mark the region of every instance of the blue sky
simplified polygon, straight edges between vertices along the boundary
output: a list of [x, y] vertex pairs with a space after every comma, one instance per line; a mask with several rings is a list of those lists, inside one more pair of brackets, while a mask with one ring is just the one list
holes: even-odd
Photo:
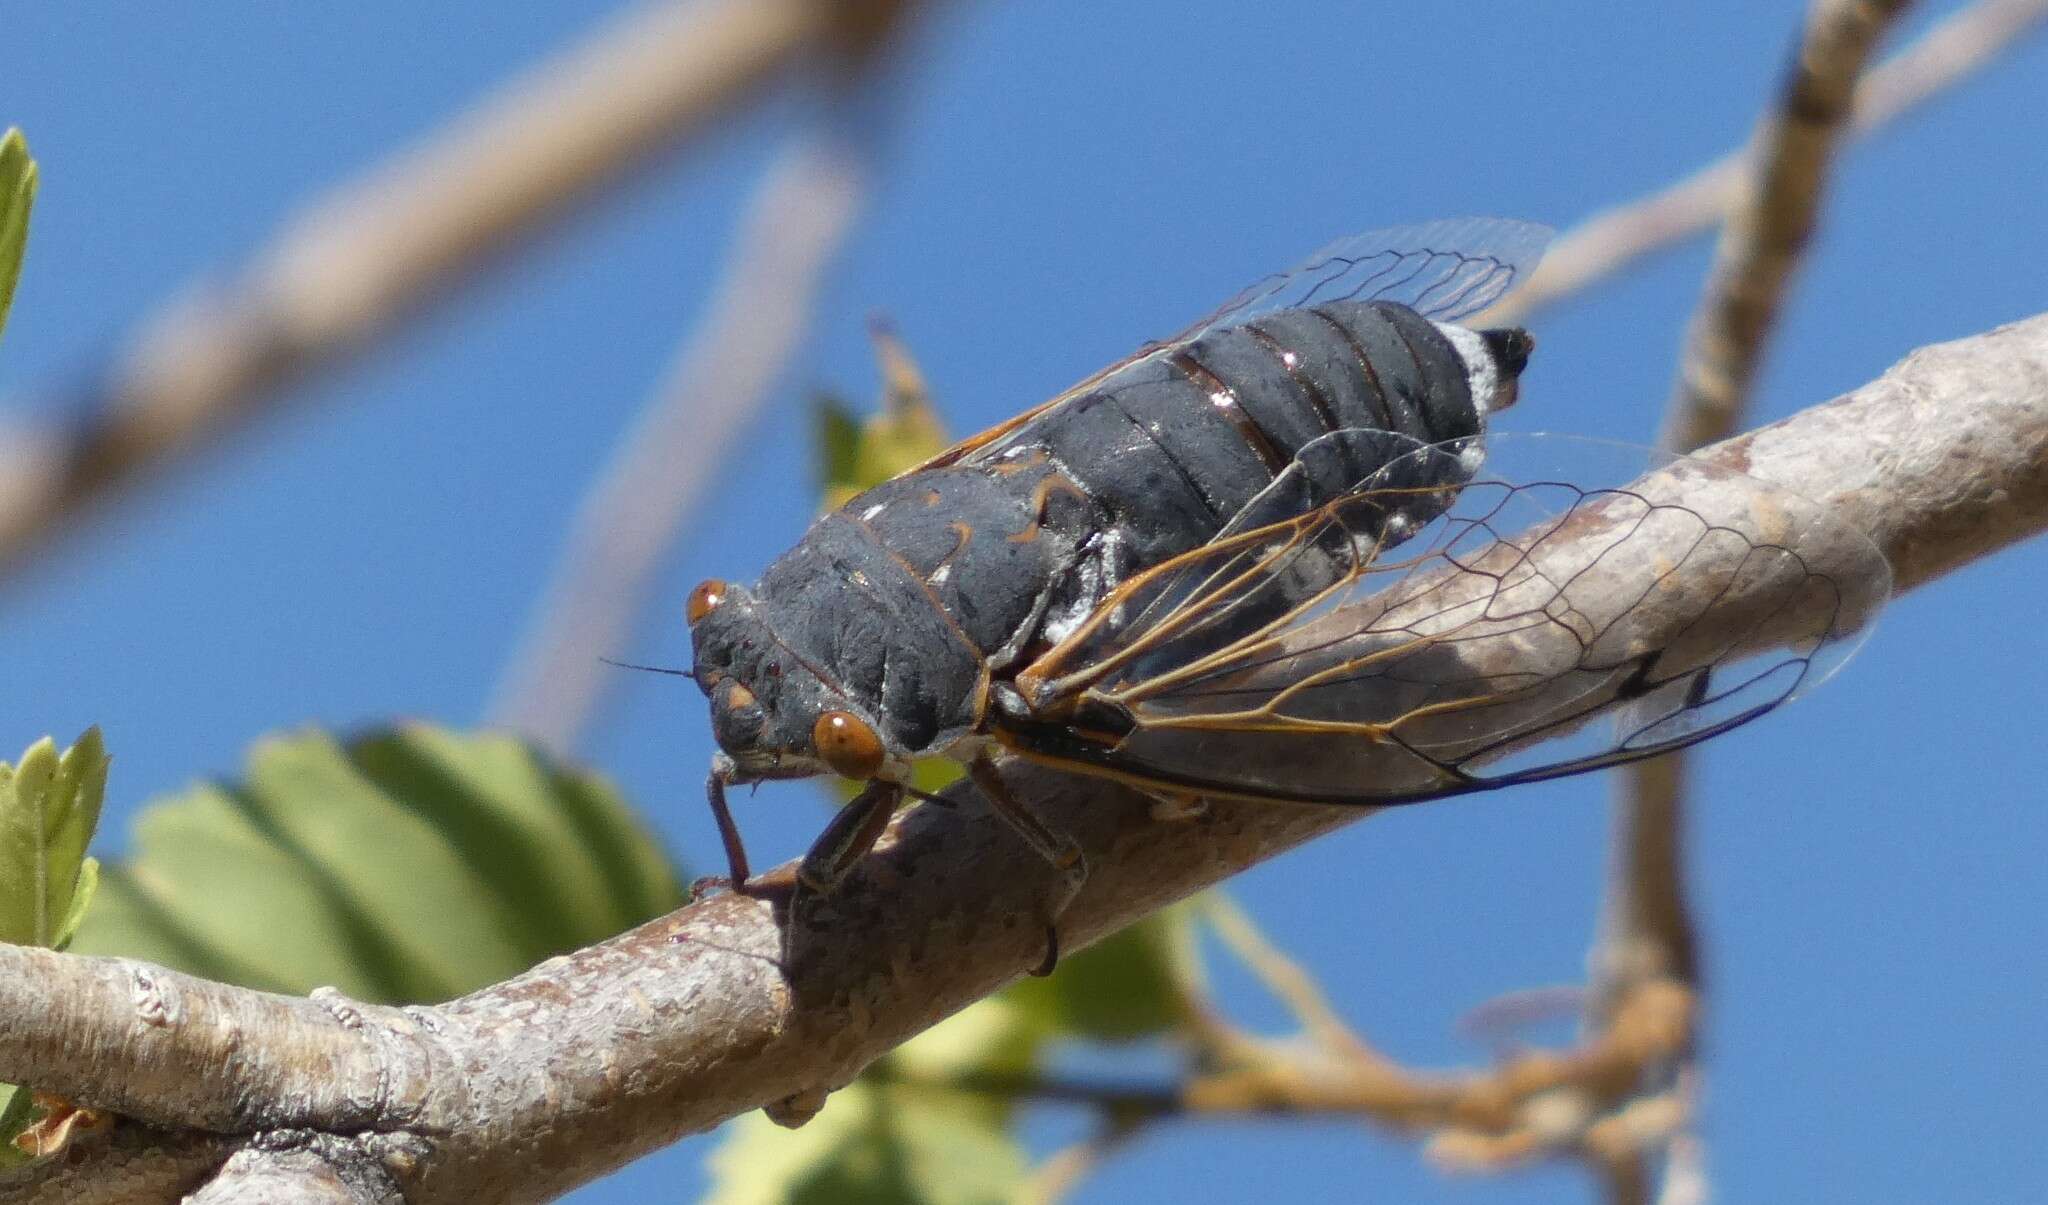
[[[824, 297], [814, 337], [666, 569], [666, 606], [620, 655], [675, 664], [687, 655], [680, 600], [701, 576], [750, 577], [803, 526], [813, 504], [804, 399], [819, 384], [870, 396], [876, 384], [862, 328], [870, 310], [891, 314], [962, 432], [1011, 414], [1337, 234], [1437, 216], [1493, 212], [1565, 225], [1672, 179], [1742, 140], [1790, 47], [1801, 5], [1299, 4], [1280, 18], [1228, 3], [1072, 3], [949, 6], [906, 55], [883, 185]], [[115, 849], [138, 803], [199, 776], [230, 773], [259, 733], [310, 723], [348, 727], [395, 715], [475, 722], [591, 476], [702, 308], [737, 210], [796, 113], [775, 103], [574, 221], [371, 354], [294, 391], [294, 407], [135, 495], [0, 590], [0, 749], [101, 723], [117, 758], [105, 833]], [[1704, 1133], [1723, 1200], [2020, 1199], [2048, 1179], [2037, 1119], [2048, 1111], [2044, 762], [2028, 665], [2048, 663], [2037, 599], [2048, 551], [2029, 545], [1899, 600], [1859, 659], [1813, 698], [1714, 745], [1701, 762], [1695, 856], [1712, 988]], [[0, 123], [25, 127], [44, 173], [27, 271], [0, 359], [0, 419], [24, 418], [35, 388], [74, 379], [170, 290], [249, 252], [307, 197], [425, 132], [602, 17], [608, 5], [510, 6], [492, 16], [370, 0], [350, 6], [39, 6], [8, 14]], [[1355, 1023], [1402, 1057], [1441, 1065], [1480, 1055], [1451, 1031], [1457, 1014], [1506, 990], [1579, 979], [1604, 855], [1605, 786], [1580, 779], [1382, 816], [1240, 879], [1243, 903], [1315, 969]], [[1759, 421], [1862, 383], [1910, 349], [2048, 309], [2048, 231], [2038, 219], [2048, 179], [2048, 46], [2037, 41], [1849, 155], [1759, 389]], [[1326, 1196], [1469, 1201], [1583, 1201], [1584, 1181], [1567, 1168], [1496, 1181], [1444, 1181], [1410, 1147], [1338, 1123], [1166, 1129], [1110, 1161], [1076, 1198]], [[1533, 319], [1543, 346], [1507, 426], [1650, 441], [1709, 250], [1700, 240]], [[685, 683], [634, 675], [585, 747], [697, 867], [717, 848], [698, 787], [710, 746], [700, 698]], [[583, 1202], [690, 1198], [701, 1183], [702, 1137], [583, 1191]], [[795, 853], [818, 826], [811, 794], [766, 788], [740, 816], [762, 862]], [[1223, 982], [1237, 1015], [1277, 1025], [1280, 1015], [1245, 984]]]

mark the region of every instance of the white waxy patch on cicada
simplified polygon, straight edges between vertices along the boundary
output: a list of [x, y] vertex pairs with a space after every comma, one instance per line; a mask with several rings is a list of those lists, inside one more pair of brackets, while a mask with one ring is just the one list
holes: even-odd
[[1449, 323], [1435, 322], [1436, 327], [1454, 347], [1466, 366], [1469, 389], [1474, 404], [1481, 417], [1493, 413], [1500, 389], [1499, 370], [1494, 356], [1479, 333], [1465, 327]]
[[870, 522], [886, 509], [887, 503], [877, 503], [864, 510], [861, 515], [861, 521]]

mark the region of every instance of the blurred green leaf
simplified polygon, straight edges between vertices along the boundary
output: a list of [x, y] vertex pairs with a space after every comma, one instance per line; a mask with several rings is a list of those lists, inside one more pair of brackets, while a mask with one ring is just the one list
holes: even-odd
[[147, 808], [136, 823], [133, 856], [105, 868], [100, 900], [75, 939], [78, 951], [139, 956], [197, 974], [266, 989], [301, 993], [325, 984], [372, 1002], [441, 1000], [507, 977], [553, 954], [600, 940], [682, 903], [678, 873], [609, 785], [591, 774], [562, 767], [508, 736], [460, 734], [409, 724], [341, 744], [317, 731], [265, 739], [253, 749], [242, 782], [199, 785]]
[[821, 394], [814, 401], [814, 416], [818, 480], [828, 496], [836, 489], [853, 489], [858, 478], [862, 435], [861, 425], [852, 408], [845, 400], [835, 395]]
[[[99, 731], [93, 727], [60, 755], [47, 737], [30, 746], [14, 766], [0, 761], [0, 941], [58, 949], [67, 946], [93, 898], [98, 880], [98, 864], [84, 853], [96, 828], [103, 801], [109, 760]], [[0, 1084], [0, 1168], [28, 1159], [12, 1142], [35, 1117], [29, 1088]]]
[[30, 1161], [32, 1156], [15, 1145], [15, 1139], [35, 1121], [38, 1112], [33, 1102], [33, 1091], [26, 1087], [0, 1083], [0, 1171]]
[[61, 949], [98, 880], [85, 851], [99, 819], [109, 760], [96, 727], [59, 755], [48, 737], [29, 747], [15, 767], [0, 762], [0, 941]]
[[1161, 911], [1089, 947], [1064, 957], [1052, 977], [1022, 980], [1005, 991], [1002, 997], [1027, 1013], [1040, 1030], [1052, 1036], [1108, 1041], [1129, 1041], [1170, 1031], [1189, 1017], [1190, 1000], [1203, 981], [1194, 924], [1195, 910], [1186, 902]]
[[706, 1205], [997, 1205], [1011, 1200], [1028, 1170], [1022, 1150], [1001, 1128], [940, 1092], [858, 1081], [834, 1094], [820, 1113], [798, 1130], [781, 1129], [758, 1112], [736, 1120], [709, 1162], [713, 1183]]
[[878, 324], [871, 330], [885, 382], [881, 411], [863, 424], [843, 401], [829, 396], [819, 398], [815, 409], [821, 482], [825, 509], [835, 509], [860, 493], [917, 466], [949, 446], [949, 440], [913, 360], [888, 328]]
[[[936, 793], [963, 777], [966, 769], [959, 763], [943, 756], [914, 761], [911, 785], [926, 793]], [[845, 803], [859, 795], [866, 785], [861, 781], [831, 776], [822, 780], [838, 802]]]
[[38, 171], [19, 129], [10, 128], [0, 139], [0, 333], [4, 331], [23, 260], [29, 220], [38, 185]]

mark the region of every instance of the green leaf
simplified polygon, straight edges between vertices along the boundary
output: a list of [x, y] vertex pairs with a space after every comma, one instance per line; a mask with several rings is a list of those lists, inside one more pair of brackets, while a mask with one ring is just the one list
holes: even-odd
[[29, 747], [15, 767], [0, 763], [0, 941], [54, 948], [61, 944], [92, 892], [97, 873], [86, 870], [85, 850], [98, 823], [109, 762], [98, 729], [90, 729], [60, 756], [48, 737]]
[[52, 948], [60, 951], [67, 950], [83, 922], [90, 904], [96, 898], [100, 875], [100, 865], [97, 859], [87, 856], [82, 859], [69, 907], [52, 940]]
[[[964, 776], [965, 769], [959, 762], [943, 757], [933, 757], [913, 761], [910, 785], [927, 794], [937, 793]], [[860, 794], [867, 784], [860, 781], [832, 776], [822, 780], [838, 803], [849, 802]]]
[[1002, 996], [1031, 1015], [1044, 1030], [1056, 1036], [1108, 1041], [1129, 1041], [1173, 1030], [1187, 1019], [1192, 999], [1203, 981], [1194, 924], [1195, 910], [1186, 902], [1161, 911], [1089, 947], [1064, 957], [1052, 977], [1022, 980], [1005, 991]]
[[38, 169], [28, 151], [25, 139], [18, 129], [10, 128], [0, 140], [0, 333], [4, 330], [23, 262], [29, 220], [38, 185]]
[[441, 1000], [505, 978], [549, 956], [597, 941], [681, 904], [679, 874], [608, 784], [589, 774], [559, 766], [509, 736], [457, 734], [425, 725], [405, 725], [342, 744], [317, 731], [265, 739], [254, 748], [240, 783], [199, 785], [148, 808], [137, 821], [133, 856], [105, 867], [100, 900], [74, 940], [78, 952], [134, 955], [198, 974], [265, 989], [301, 993], [325, 984], [372, 1002]]
[[821, 396], [815, 409], [822, 492], [826, 509], [834, 509], [860, 493], [917, 466], [948, 447], [949, 440], [914, 362], [890, 329], [879, 324], [871, 331], [886, 385], [880, 413], [861, 423], [842, 400]]
[[757, 1112], [735, 1121], [709, 1162], [713, 1183], [706, 1205], [999, 1205], [1012, 1199], [1028, 1170], [1022, 1150], [1003, 1130], [973, 1109], [962, 1109], [952, 1093], [860, 1081], [835, 1093], [818, 1114], [797, 1131], [784, 1130]]
[[821, 394], [815, 399], [813, 412], [820, 487], [828, 496], [838, 491], [858, 492], [857, 479], [860, 460], [861, 426], [850, 405], [837, 395]]
[[0, 1171], [31, 1161], [32, 1156], [15, 1145], [14, 1139], [31, 1125], [37, 1114], [32, 1090], [26, 1087], [0, 1083]]
[[[99, 730], [93, 727], [60, 755], [47, 737], [28, 748], [14, 767], [0, 762], [0, 941], [60, 949], [68, 943], [96, 894], [98, 864], [84, 852], [93, 835], [101, 812], [109, 762]], [[29, 1088], [0, 1084], [0, 1168], [28, 1160], [12, 1143], [35, 1117]]]

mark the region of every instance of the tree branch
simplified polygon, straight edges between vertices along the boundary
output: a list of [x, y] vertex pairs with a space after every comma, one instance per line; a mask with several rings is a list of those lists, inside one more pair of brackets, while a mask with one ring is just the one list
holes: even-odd
[[[1059, 879], [982, 807], [964, 782], [946, 792], [954, 806], [910, 808], [836, 896], [801, 901], [793, 925], [769, 903], [721, 895], [447, 1005], [396, 1009], [353, 1004], [329, 993], [304, 1001], [223, 987], [131, 962], [0, 947], [0, 1076], [135, 1117], [244, 1136], [311, 1130], [371, 1151], [412, 1203], [543, 1200], [687, 1134], [758, 1106], [796, 1122], [886, 1050], [1029, 970], [1044, 954], [1037, 914]], [[1797, 488], [1879, 542], [1905, 590], [2048, 526], [2048, 314], [1977, 337], [1919, 351], [1871, 386], [1708, 450], [1719, 463]], [[1006, 771], [1014, 790], [1083, 845], [1095, 873], [1060, 922], [1068, 943], [1078, 947], [1268, 857], [1356, 820], [1365, 813], [1310, 806], [1215, 804], [1205, 817], [1171, 824], [1151, 820], [1151, 801], [1112, 784], [1020, 765]], [[29, 1199], [53, 1199], [58, 1176], [82, 1200], [91, 1160], [47, 1160], [0, 1181]]]

